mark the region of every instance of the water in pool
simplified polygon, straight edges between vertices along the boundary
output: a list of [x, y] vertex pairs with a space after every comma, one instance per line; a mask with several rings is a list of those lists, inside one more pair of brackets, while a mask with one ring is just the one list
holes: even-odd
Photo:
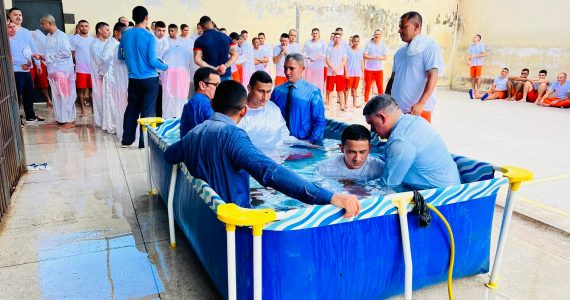
[[[379, 180], [365, 181], [358, 181], [347, 179], [325, 177], [318, 174], [317, 165], [320, 161], [342, 154], [339, 146], [340, 140], [326, 139], [325, 138], [322, 149], [313, 149], [302, 147], [286, 147], [278, 149], [275, 153], [267, 153], [270, 157], [309, 181], [313, 182], [324, 188], [333, 192], [347, 193], [356, 195], [360, 199], [373, 196], [376, 197], [395, 192], [394, 190], [380, 186]], [[271, 208], [275, 210], [285, 210], [307, 206], [303, 202], [289, 197], [271, 188], [266, 188], [261, 185], [254, 179], [250, 177], [251, 197], [251, 205], [255, 208]], [[371, 153], [372, 157], [378, 154]]]

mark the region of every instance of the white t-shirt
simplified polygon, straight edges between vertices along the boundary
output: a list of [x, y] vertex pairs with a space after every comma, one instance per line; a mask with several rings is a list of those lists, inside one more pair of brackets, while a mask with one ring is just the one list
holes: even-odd
[[288, 54], [297, 53], [301, 53], [301, 48], [299, 44], [295, 42], [293, 43], [290, 42], [287, 48], [288, 50]]
[[[328, 58], [332, 66], [339, 69], [339, 73], [335, 74], [337, 75], [335, 76], [344, 75], [344, 68], [339, 68], [341, 64], [342, 64], [342, 59], [347, 57], [347, 53], [346, 48], [341, 45], [339, 45], [335, 48], [334, 46], [329, 46], [326, 53], [326, 57]], [[327, 71], [327, 76], [334, 76], [332, 68], [328, 68]]]
[[[286, 55], [282, 55], [279, 61], [277, 62], [276, 67], [276, 76], [285, 77], [284, 70], [284, 64]], [[278, 56], [282, 49], [282, 46], [280, 45], [276, 45], [273, 51], [273, 57]], [[288, 48], [287, 49], [289, 54], [290, 49]]]
[[349, 169], [346, 165], [343, 154], [341, 154], [323, 161], [319, 163], [317, 167], [320, 174], [327, 177], [342, 178], [358, 180], [373, 180], [381, 177], [385, 163], [381, 159], [369, 156], [363, 165], [357, 169]]
[[156, 36], [155, 35], [156, 45], [156, 54], [158, 58], [162, 59], [164, 55], [164, 54], [168, 49], [170, 45], [169, 42], [170, 37], [164, 37], [160, 39], [156, 38]]
[[70, 40], [73, 51], [75, 51], [75, 65], [76, 73], [91, 74], [91, 69], [90, 46], [94, 38], [90, 36], [86, 37], [85, 38], [78, 34], [76, 34], [72, 36], [71, 35]]
[[362, 69], [363, 51], [360, 49], [356, 49], [356, 51], [352, 48], [347, 51], [347, 68], [348, 76], [351, 77], [361, 77], [362, 75]]
[[[253, 51], [255, 60], [256, 59], [262, 59], [269, 56], [266, 55], [266, 51], [260, 47], [259, 49], [254, 49]], [[268, 63], [262, 63], [260, 64], [256, 64], [255, 66], [255, 70], [258, 71], [266, 71], [266, 66], [267, 68]]]
[[[481, 43], [477, 44], [471, 44], [468, 49], [468, 54], [472, 55], [476, 55], [480, 54], [485, 51], [485, 46]], [[469, 61], [471, 61], [471, 66], [482, 66], [483, 64], [483, 57], [478, 57], [480, 58], [473, 58]]]
[[[372, 41], [367, 44], [365, 48], [364, 53], [371, 56], [382, 56], [387, 55], [387, 49], [383, 42], [382, 42], [378, 45], [376, 44]], [[365, 70], [374, 71], [384, 70], [383, 69], [383, 61], [381, 60], [366, 60], [365, 66]]]
[[[414, 55], [411, 55], [415, 47], [406, 45], [401, 47], [394, 56], [394, 60], [393, 71], [395, 75], [392, 88], [392, 95], [404, 113], [409, 113], [413, 105], [417, 104], [423, 93], [427, 80], [427, 76], [426, 72], [435, 68], [441, 72], [444, 67], [441, 51], [434, 41], [427, 37], [416, 36], [414, 39], [418, 38], [424, 40], [424, 42], [418, 41], [426, 47], [421, 47], [421, 51], [417, 51]], [[436, 103], [435, 92], [434, 90], [424, 107], [425, 111], [433, 111]], [[412, 51], [408, 51], [410, 46]]]
[[495, 85], [495, 91], [506, 91], [507, 89], [507, 87], [508, 77], [503, 78], [500, 76], [499, 76], [494, 80], [493, 84]]
[[285, 140], [294, 139], [294, 137], [291, 137], [285, 121], [282, 116], [279, 108], [272, 101], [268, 101], [265, 106], [257, 109], [249, 108], [246, 114], [238, 124], [237, 126], [245, 130], [253, 144], [258, 148], [264, 150], [271, 150], [282, 145]]

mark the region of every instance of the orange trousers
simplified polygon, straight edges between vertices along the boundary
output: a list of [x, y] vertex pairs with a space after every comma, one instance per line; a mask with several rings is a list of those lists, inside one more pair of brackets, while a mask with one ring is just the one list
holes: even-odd
[[570, 99], [565, 99], [553, 104], [551, 103], [554, 101], [561, 100], [558, 98], [547, 98], [543, 100], [543, 103], [551, 106], [551, 107], [570, 108]]
[[364, 70], [364, 74], [365, 88], [365, 93], [364, 98], [365, 102], [368, 102], [370, 95], [370, 91], [372, 86], [372, 82], [375, 81], [378, 92], [378, 94], [382, 94], [384, 93], [383, 88], [383, 70], [375, 71]]

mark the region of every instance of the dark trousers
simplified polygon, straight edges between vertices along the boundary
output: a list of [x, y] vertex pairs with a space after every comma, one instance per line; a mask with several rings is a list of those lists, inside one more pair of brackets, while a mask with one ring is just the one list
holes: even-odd
[[156, 116], [158, 117], [162, 117], [162, 86], [159, 82], [158, 89], [156, 104]]
[[[151, 77], [153, 78], [139, 79], [133, 79], [129, 78], [128, 89], [128, 103], [124, 115], [122, 145], [130, 145], [135, 141], [136, 135], [137, 120], [141, 117], [155, 117], [155, 109], [158, 90], [158, 77]], [[143, 136], [141, 131], [139, 142], [139, 147], [143, 149], [144, 145]]]
[[36, 115], [35, 114], [33, 106], [34, 101], [33, 92], [33, 83], [31, 75], [29, 72], [14, 72], [15, 79], [18, 97], [22, 97], [23, 104], [24, 108], [25, 116], [26, 119], [34, 119]]

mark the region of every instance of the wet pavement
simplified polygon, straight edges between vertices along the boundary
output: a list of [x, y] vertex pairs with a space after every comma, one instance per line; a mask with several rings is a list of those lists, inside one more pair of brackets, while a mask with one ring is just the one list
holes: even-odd
[[[78, 122], [78, 128], [62, 131], [51, 125], [25, 126], [24, 135], [27, 163], [48, 163], [48, 170], [31, 171], [23, 177], [12, 199], [12, 207], [0, 226], [0, 299], [216, 299], [220, 298], [182, 233], [178, 232], [177, 249], [169, 248], [167, 213], [162, 200], [146, 195], [146, 178], [144, 152], [135, 148], [122, 149], [116, 137], [94, 129], [88, 119]], [[567, 289], [570, 284], [570, 260], [567, 255], [570, 244], [570, 221], [567, 197], [570, 165], [558, 159], [570, 143], [568, 110], [546, 111], [521, 103], [492, 103], [470, 102], [462, 98], [463, 94], [450, 91], [440, 91], [440, 100], [433, 124], [442, 134], [453, 152], [500, 164], [512, 164], [533, 169], [538, 179], [521, 188], [517, 211], [527, 210], [540, 217], [540, 223], [518, 213], [513, 219], [497, 290], [489, 290], [483, 284], [489, 279], [487, 274], [456, 280], [454, 284], [455, 299], [568, 299]], [[447, 295], [445, 283], [415, 292], [414, 299], [445, 299]], [[495, 212], [491, 253], [493, 258], [503, 210], [499, 205]], [[334, 116], [342, 120], [362, 123], [360, 112], [354, 111]], [[554, 122], [552, 130], [546, 135], [536, 135], [535, 126]], [[561, 229], [545, 225], [549, 221]], [[39, 103], [37, 109], [48, 115]]]

